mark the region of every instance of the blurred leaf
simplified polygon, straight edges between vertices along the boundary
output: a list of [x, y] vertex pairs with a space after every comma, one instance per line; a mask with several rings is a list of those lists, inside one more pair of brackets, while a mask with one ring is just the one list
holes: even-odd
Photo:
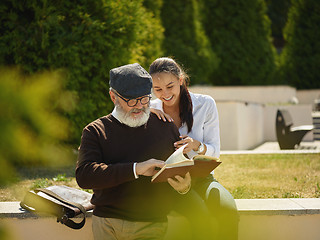
[[45, 73], [29, 76], [16, 69], [9, 69], [1, 68], [0, 73], [0, 124], [2, 131], [0, 138], [0, 172], [1, 170], [0, 185], [11, 181], [9, 177], [16, 172], [14, 170], [20, 166], [30, 166], [37, 165], [52, 166], [63, 165], [73, 160], [71, 149], [63, 142], [67, 139], [69, 131], [69, 124], [67, 120], [63, 115], [65, 109], [61, 104], [60, 99], [64, 98], [65, 94], [70, 98], [70, 93], [66, 91], [62, 88], [62, 80], [57, 72]]

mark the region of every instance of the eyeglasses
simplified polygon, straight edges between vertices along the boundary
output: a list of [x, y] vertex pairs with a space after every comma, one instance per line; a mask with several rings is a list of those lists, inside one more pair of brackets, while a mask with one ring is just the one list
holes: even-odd
[[115, 91], [113, 91], [116, 95], [126, 102], [129, 107], [133, 107], [137, 105], [139, 101], [140, 101], [142, 105], [145, 105], [150, 102], [151, 98], [151, 96], [144, 96], [139, 98], [133, 99], [126, 99], [119, 94]]

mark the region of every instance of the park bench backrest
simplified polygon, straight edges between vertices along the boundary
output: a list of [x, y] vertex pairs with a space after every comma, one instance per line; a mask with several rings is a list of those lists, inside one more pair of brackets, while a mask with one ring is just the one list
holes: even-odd
[[280, 108], [277, 112], [276, 121], [276, 131], [277, 139], [281, 150], [282, 149], [294, 149], [296, 145], [299, 145], [306, 133], [307, 133], [313, 129], [313, 125], [307, 125], [297, 126], [293, 128], [292, 129], [293, 121], [290, 114], [287, 110], [281, 109], [280, 111]]
[[285, 127], [288, 128], [286, 127], [290, 127], [294, 124], [293, 123], [291, 116], [287, 110], [277, 110], [280, 112], [280, 116], [282, 116], [282, 119], [284, 120], [282, 120]]

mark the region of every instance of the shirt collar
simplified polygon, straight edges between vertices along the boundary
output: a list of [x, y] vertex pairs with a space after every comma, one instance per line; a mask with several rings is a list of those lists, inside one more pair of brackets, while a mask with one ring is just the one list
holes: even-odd
[[111, 114], [112, 114], [112, 116], [116, 118], [120, 123], [124, 123], [120, 120], [119, 115], [117, 111], [115, 106], [114, 108]]

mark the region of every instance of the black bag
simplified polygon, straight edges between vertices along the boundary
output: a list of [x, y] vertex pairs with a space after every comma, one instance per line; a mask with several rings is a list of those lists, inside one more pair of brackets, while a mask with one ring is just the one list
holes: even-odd
[[[72, 188], [65, 186], [51, 186], [47, 188], [39, 188], [32, 191], [27, 192], [24, 198], [20, 203], [20, 206], [25, 209], [39, 215], [53, 215], [57, 217], [57, 222], [60, 222], [73, 229], [80, 229], [84, 226], [86, 218], [86, 211], [94, 209], [94, 206], [90, 202], [92, 194], [86, 192], [78, 189]], [[77, 223], [70, 219], [81, 214], [84, 216], [81, 222]]]

